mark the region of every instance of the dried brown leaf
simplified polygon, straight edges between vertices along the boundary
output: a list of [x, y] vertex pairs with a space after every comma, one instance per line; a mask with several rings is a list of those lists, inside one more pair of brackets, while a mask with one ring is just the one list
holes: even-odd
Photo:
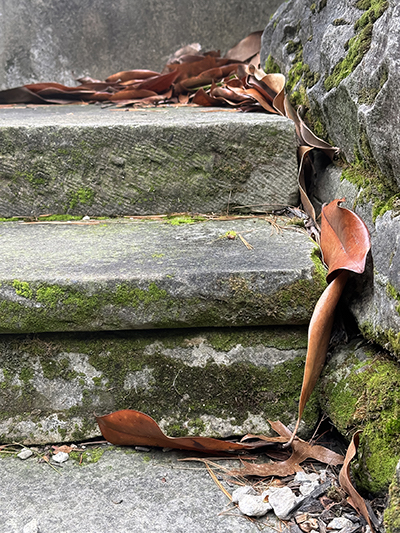
[[348, 501], [365, 519], [373, 532], [374, 530], [364, 499], [359, 494], [354, 487], [350, 478], [350, 463], [356, 454], [359, 443], [359, 436], [362, 431], [359, 431], [354, 434], [346, 454], [343, 466], [339, 474], [339, 481], [340, 485], [349, 496]]
[[167, 447], [200, 452], [226, 452], [251, 450], [260, 447], [260, 442], [250, 444], [226, 441], [205, 437], [181, 437], [175, 438], [166, 436], [161, 430], [155, 421], [149, 416], [141, 412], [133, 410], [122, 410], [104, 416], [96, 417], [97, 422], [104, 438], [113, 444], [118, 445], [137, 445]]

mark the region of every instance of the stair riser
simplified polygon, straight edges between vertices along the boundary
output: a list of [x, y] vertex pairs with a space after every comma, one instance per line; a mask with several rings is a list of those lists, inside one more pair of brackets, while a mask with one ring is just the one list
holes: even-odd
[[[75, 441], [100, 435], [92, 412], [99, 415], [125, 408], [140, 410], [152, 416], [170, 436], [181, 434], [197, 434], [224, 437], [232, 434], [269, 433], [268, 419], [279, 419], [286, 424], [293, 424], [296, 418], [298, 394], [301, 385], [307, 336], [306, 328], [239, 328], [235, 329], [206, 329], [124, 333], [40, 335], [36, 337], [4, 336], [0, 338], [0, 442], [17, 441], [27, 443]], [[311, 430], [318, 416], [318, 407], [311, 401], [306, 411], [303, 435]]]
[[224, 111], [206, 112], [195, 109], [178, 109], [126, 112], [67, 106], [64, 112], [58, 108], [45, 111], [38, 108], [31, 118], [32, 110], [0, 110], [0, 217], [24, 216], [45, 214], [106, 215], [141, 215], [158, 213], [185, 212], [219, 213], [238, 205], [268, 204], [293, 205], [297, 200], [295, 131], [293, 124], [287, 119], [259, 114], [246, 115]]

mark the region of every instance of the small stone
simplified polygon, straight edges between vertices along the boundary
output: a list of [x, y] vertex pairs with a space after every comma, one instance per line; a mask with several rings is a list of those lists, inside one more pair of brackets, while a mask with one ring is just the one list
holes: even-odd
[[87, 215], [83, 217], [82, 220], [85, 221], [90, 220], [90, 216], [87, 216]]
[[301, 494], [305, 496], [311, 494], [311, 492], [320, 484], [317, 482], [305, 482], [307, 483], [302, 483], [299, 488]]
[[332, 521], [328, 523], [327, 528], [328, 529], [340, 530], [344, 528], [352, 527], [353, 526], [353, 522], [347, 518], [343, 517], [337, 517], [332, 520]]
[[69, 458], [69, 457], [68, 453], [63, 452], [59, 452], [54, 455], [53, 454], [52, 460], [57, 463], [61, 463], [66, 462]]
[[22, 460], [26, 460], [27, 459], [33, 455], [33, 452], [29, 449], [24, 448], [24, 449], [20, 450], [22, 451], [16, 456], [18, 457]]
[[289, 514], [291, 510], [298, 500], [292, 490], [288, 487], [284, 487], [282, 488], [278, 488], [273, 490], [271, 494], [271, 491], [269, 497], [269, 502], [271, 505], [275, 514], [279, 519], [284, 520], [289, 519]]
[[297, 472], [295, 476], [294, 481], [296, 481], [300, 483], [314, 483], [319, 481], [320, 477], [320, 475], [316, 473], [307, 474], [304, 472]]
[[244, 494], [240, 499], [238, 503], [239, 508], [242, 513], [248, 516], [255, 517], [259, 517], [263, 516], [272, 509], [272, 507], [269, 502], [265, 502], [263, 496], [255, 496], [251, 494]]
[[245, 485], [238, 488], [232, 492], [232, 503], [239, 503], [240, 499], [245, 495], [257, 495], [257, 494], [253, 487], [249, 485]]
[[36, 519], [33, 519], [23, 527], [23, 533], [40, 533], [39, 526], [39, 525]]

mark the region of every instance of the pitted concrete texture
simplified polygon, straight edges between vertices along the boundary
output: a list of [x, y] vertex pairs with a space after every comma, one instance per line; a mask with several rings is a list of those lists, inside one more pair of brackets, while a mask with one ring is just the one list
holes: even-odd
[[41, 106], [34, 108], [8, 108], [0, 110], [0, 217], [36, 215], [49, 213], [99, 216], [136, 215], [190, 211], [221, 213], [236, 206], [283, 205], [296, 205], [298, 200], [296, 146], [294, 123], [287, 118], [258, 113], [244, 113], [219, 108], [173, 107], [121, 110], [89, 106], [71, 105], [67, 106]]
[[[257, 533], [261, 524], [270, 523], [261, 530], [267, 533], [274, 533], [280, 524], [271, 515], [254, 521], [247, 520], [237, 509], [228, 511], [233, 508], [228, 499], [216, 485], [203, 464], [196, 462], [177, 462], [178, 458], [191, 456], [178, 453], [153, 450], [148, 453], [134, 453], [129, 447], [126, 454], [122, 449], [106, 451], [97, 463], [79, 465], [71, 459], [58, 468], [61, 475], [44, 463], [39, 464], [35, 457], [22, 461], [16, 458], [0, 457], [0, 533], [22, 533], [24, 527], [35, 519], [39, 533], [144, 533]], [[226, 468], [237, 466], [232, 462], [222, 462]], [[230, 494], [237, 487], [224, 484]]]
[[[308, 323], [315, 305], [325, 286], [325, 277], [322, 266], [314, 255], [315, 245], [305, 233], [288, 230], [277, 233], [265, 219], [252, 218], [224, 221], [208, 221], [178, 225], [157, 221], [97, 221], [84, 223], [32, 223], [0, 222], [0, 244], [2, 252], [0, 267], [0, 333], [12, 333], [58, 331], [86, 331], [211, 326], [234, 326]], [[252, 249], [246, 247], [238, 234], [251, 245]], [[180, 218], [169, 221], [177, 223]]]

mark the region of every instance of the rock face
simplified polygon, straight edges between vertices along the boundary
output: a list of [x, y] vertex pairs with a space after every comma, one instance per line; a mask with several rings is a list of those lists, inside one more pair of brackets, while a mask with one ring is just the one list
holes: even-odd
[[317, 208], [324, 202], [347, 195], [370, 229], [372, 240], [372, 266], [361, 282], [353, 280], [352, 310], [364, 334], [400, 357], [400, 284], [399, 253], [400, 161], [398, 157], [400, 144], [398, 87], [400, 82], [398, 29], [400, 22], [400, 7], [397, 2], [362, 0], [351, 2], [340, 0], [320, 0], [311, 4], [302, 0], [291, 0], [280, 7], [264, 31], [261, 59], [270, 70], [278, 65], [287, 78], [292, 101], [309, 109], [309, 123], [315, 133], [328, 139], [339, 148], [347, 162], [341, 175], [338, 169], [330, 168], [319, 176], [314, 188], [314, 202]]
[[[301, 386], [308, 331], [305, 327], [276, 327], [272, 328], [195, 329], [152, 332], [130, 332], [39, 335], [35, 337], [1, 335], [0, 341], [0, 442], [44, 443], [87, 439], [100, 434], [93, 413], [100, 415], [126, 408], [139, 410], [151, 416], [169, 436], [197, 435], [223, 437], [248, 433], [267, 434], [271, 431], [267, 420], [280, 420], [292, 429], [296, 420], [298, 395]], [[303, 436], [311, 433], [319, 415], [315, 393], [307, 406], [302, 426]]]

